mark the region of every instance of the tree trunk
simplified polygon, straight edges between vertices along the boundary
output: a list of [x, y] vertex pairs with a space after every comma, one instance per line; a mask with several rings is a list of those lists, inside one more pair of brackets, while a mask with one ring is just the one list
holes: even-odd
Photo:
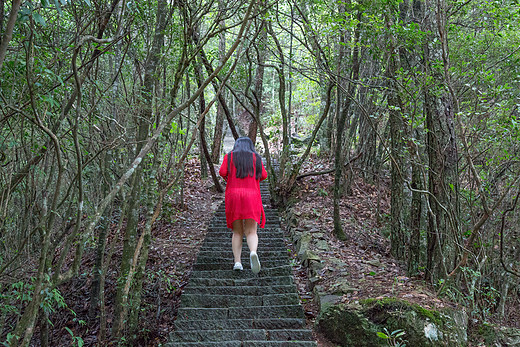
[[[142, 96], [143, 100], [141, 116], [137, 118], [138, 127], [136, 153], [140, 152], [149, 134], [149, 126], [152, 121], [153, 88], [155, 81], [155, 76], [160, 60], [160, 54], [164, 44], [164, 31], [166, 23], [167, 7], [167, 0], [159, 0], [157, 6], [155, 32], [150, 52], [145, 65], [145, 69], [144, 84], [142, 90]], [[137, 238], [137, 232], [139, 220], [140, 198], [142, 190], [142, 174], [143, 166], [139, 166], [135, 171], [131, 184], [132, 190], [129, 198], [127, 214], [127, 223], [125, 232], [121, 265], [120, 276], [123, 280], [132, 275], [130, 271], [136, 246]], [[126, 309], [125, 302], [132, 302], [125, 297], [124, 286], [126, 281], [122, 280], [118, 282], [114, 314], [113, 338], [122, 336], [123, 330], [123, 325], [127, 315], [120, 314]]]
[[359, 10], [357, 16], [359, 22], [355, 28], [354, 37], [354, 43], [352, 53], [352, 58], [351, 83], [349, 83], [348, 89], [345, 101], [342, 105], [342, 109], [341, 112], [336, 114], [337, 120], [335, 155], [334, 198], [334, 234], [338, 239], [343, 240], [347, 239], [342, 227], [341, 222], [339, 202], [342, 195], [343, 188], [342, 187], [343, 165], [344, 161], [342, 144], [343, 142], [343, 134], [345, 129], [346, 121], [352, 101], [355, 96], [357, 87], [356, 81], [358, 80], [360, 67], [359, 52], [359, 48], [358, 44], [360, 36], [361, 22], [361, 13]]
[[[224, 117], [224, 112], [223, 105], [220, 101], [217, 105], [217, 109], [212, 149], [211, 157], [212, 163], [219, 163], [221, 155], [221, 151], [223, 135]], [[225, 30], [224, 32], [225, 25], [225, 21], [221, 20], [219, 24], [221, 31], [219, 35], [219, 57], [220, 63], [222, 63], [225, 55]], [[223, 0], [219, 0], [219, 15], [224, 16], [224, 12], [225, 6]]]
[[263, 94], [263, 86], [266, 54], [267, 50], [264, 48], [267, 44], [267, 30], [265, 20], [260, 23], [261, 28], [261, 32], [259, 36], [259, 46], [257, 52], [258, 54], [257, 59], [258, 57], [256, 72], [255, 77], [253, 111], [255, 113], [255, 117], [250, 121], [248, 132], [248, 136], [252, 141], [254, 145], [256, 142], [256, 138], [258, 130], [258, 125], [256, 119], [260, 120], [263, 110], [263, 104], [262, 100]]
[[410, 153], [414, 153], [415, 159], [412, 159], [412, 182], [411, 180], [412, 195], [409, 230], [410, 230], [410, 245], [408, 251], [408, 263], [407, 270], [408, 276], [416, 276], [419, 272], [419, 266], [421, 261], [420, 257], [421, 233], [422, 207], [422, 194], [416, 190], [423, 190], [421, 171], [419, 162], [420, 157], [416, 146], [410, 146]]
[[[444, 73], [438, 67], [432, 66], [433, 62], [438, 62], [438, 56], [442, 56], [441, 47], [433, 40], [428, 40], [424, 47], [424, 51], [426, 75], [432, 77], [433, 86], [425, 86], [425, 108], [427, 132], [427, 151], [429, 163], [429, 175], [428, 182], [430, 194], [429, 201], [431, 212], [428, 219], [426, 277], [432, 284], [437, 284], [441, 280], [446, 279], [450, 269], [455, 268], [458, 256], [457, 241], [459, 231], [458, 222], [459, 205], [458, 200], [458, 155], [454, 124], [453, 100], [445, 85]], [[428, 18], [442, 18], [446, 16], [445, 10], [437, 9], [436, 17], [432, 15]], [[445, 32], [438, 35], [446, 35]], [[432, 25], [431, 29], [437, 27]]]
[[405, 259], [407, 241], [406, 236], [405, 224], [403, 220], [404, 201], [404, 181], [406, 173], [404, 163], [405, 148], [403, 144], [404, 126], [401, 111], [403, 107], [399, 97], [398, 86], [395, 75], [399, 65], [399, 57], [396, 48], [395, 37], [390, 33], [393, 23], [392, 13], [386, 15], [386, 24], [388, 32], [389, 55], [388, 59], [387, 74], [388, 87], [387, 94], [387, 101], [389, 110], [391, 166], [391, 230], [390, 234], [391, 248], [391, 252], [394, 257], [400, 260]]
[[[12, 5], [7, 24], [4, 34], [0, 42], [0, 72], [2, 69], [3, 64], [6, 54], [8, 45], [11, 40], [18, 13], [22, 2], [21, 0], [13, 0]], [[4, 5], [2, 0], [2, 13]], [[3, 29], [1, 26], [0, 30]]]
[[[217, 192], [223, 192], [213, 164], [211, 161], [211, 157], [209, 153], [207, 144], [206, 140], [205, 127], [205, 116], [200, 123], [199, 127], [200, 139], [200, 147], [201, 169], [201, 174], [202, 178], [207, 178], [208, 167], [216, 188]], [[193, 62], [197, 65], [194, 66], [195, 76], [197, 83], [198, 87], [200, 88], [202, 84], [202, 65], [198, 62]], [[202, 92], [199, 98], [199, 108], [201, 114], [205, 112], [206, 107], [204, 95], [204, 92]]]

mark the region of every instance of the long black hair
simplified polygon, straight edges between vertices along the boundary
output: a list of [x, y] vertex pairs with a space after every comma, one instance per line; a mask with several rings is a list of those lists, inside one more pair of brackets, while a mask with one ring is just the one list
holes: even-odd
[[255, 151], [252, 141], [249, 137], [241, 137], [236, 140], [232, 151], [228, 155], [228, 160], [231, 153], [233, 153], [232, 157], [234, 165], [236, 169], [236, 178], [254, 177], [257, 181], [261, 178], [262, 172], [261, 156]]

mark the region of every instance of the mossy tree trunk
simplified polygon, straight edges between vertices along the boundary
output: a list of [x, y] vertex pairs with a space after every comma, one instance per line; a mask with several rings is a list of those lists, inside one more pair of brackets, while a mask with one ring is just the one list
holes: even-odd
[[360, 64], [358, 43], [359, 43], [361, 28], [361, 9], [359, 9], [357, 15], [358, 23], [355, 28], [354, 35], [354, 40], [351, 58], [351, 63], [350, 80], [344, 102], [342, 103], [341, 112], [336, 113], [336, 137], [335, 154], [334, 189], [334, 194], [333, 205], [334, 203], [333, 219], [334, 227], [333, 232], [336, 237], [341, 240], [346, 240], [347, 238], [342, 228], [339, 203], [342, 196], [343, 190], [342, 184], [343, 178], [344, 152], [343, 145], [343, 136], [350, 107], [355, 96], [357, 88], [357, 81], [359, 77]]
[[[221, 150], [223, 137], [224, 115], [224, 106], [222, 102], [217, 103], [217, 109], [213, 139], [213, 143], [212, 147], [211, 156], [212, 163], [219, 163], [221, 154]], [[219, 26], [222, 30], [219, 35], [219, 58], [221, 64], [225, 56], [226, 41], [225, 40], [225, 22], [226, 21], [222, 20], [219, 22]], [[225, 6], [223, 0], [218, 0], [219, 8], [219, 16], [224, 16]]]
[[[458, 221], [459, 205], [458, 198], [459, 184], [457, 143], [454, 124], [454, 109], [453, 100], [447, 88], [443, 70], [444, 66], [439, 66], [437, 57], [442, 56], [439, 36], [447, 34], [446, 27], [442, 25], [446, 18], [446, 9], [441, 7], [435, 7], [427, 1], [425, 5], [425, 12], [433, 11], [432, 15], [425, 14], [429, 20], [426, 22], [427, 28], [439, 38], [431, 37], [424, 46], [424, 63], [426, 76], [431, 77], [431, 85], [424, 86], [425, 96], [425, 109], [427, 133], [427, 150], [429, 169], [428, 183], [430, 212], [428, 218], [427, 247], [426, 277], [433, 285], [446, 279], [450, 270], [455, 267], [459, 252], [457, 244], [460, 240]], [[435, 29], [444, 28], [442, 33]]]
[[[112, 334], [114, 338], [122, 337], [124, 324], [127, 318], [125, 313], [127, 312], [126, 306], [131, 301], [127, 296], [132, 294], [125, 292], [125, 287], [126, 279], [135, 275], [131, 272], [133, 261], [133, 256], [136, 251], [139, 219], [139, 212], [141, 205], [141, 196], [143, 184], [143, 169], [146, 165], [140, 165], [135, 171], [134, 175], [131, 182], [131, 189], [126, 216], [127, 216], [127, 223], [125, 231], [122, 257], [121, 262], [120, 275], [117, 286], [117, 290], [114, 314], [114, 324]], [[157, 4], [156, 21], [156, 26], [151, 48], [145, 64], [145, 72], [143, 85], [141, 95], [142, 100], [141, 113], [135, 120], [138, 125], [136, 137], [137, 141], [136, 149], [136, 153], [140, 153], [143, 146], [148, 137], [150, 129], [150, 125], [153, 121], [152, 104], [153, 106], [154, 85], [160, 60], [160, 55], [164, 45], [164, 41], [167, 10], [167, 0], [159, 0]]]

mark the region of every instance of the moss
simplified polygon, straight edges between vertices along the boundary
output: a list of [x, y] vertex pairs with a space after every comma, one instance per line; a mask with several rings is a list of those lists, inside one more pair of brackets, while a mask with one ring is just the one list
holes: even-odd
[[425, 308], [417, 304], [412, 304], [412, 308], [413, 307], [415, 312], [416, 312], [421, 316], [428, 319], [435, 324], [439, 326], [443, 326], [444, 324], [441, 315], [438, 311], [425, 309]]
[[322, 310], [318, 319], [318, 326], [321, 332], [325, 334], [330, 340], [340, 344], [342, 346], [347, 346], [370, 347], [383, 345], [383, 340], [379, 339], [376, 334], [378, 328], [368, 320], [353, 307], [342, 304], [328, 306]]
[[389, 298], [375, 299], [371, 298], [359, 301], [364, 308], [365, 306], [365, 311], [374, 314], [381, 311], [388, 311], [388, 309], [399, 310], [410, 310], [415, 312], [421, 317], [429, 320], [433, 323], [439, 326], [444, 326], [443, 321], [441, 315], [438, 311], [425, 309], [425, 308], [417, 304], [414, 304], [404, 300], [391, 297], [387, 297]]

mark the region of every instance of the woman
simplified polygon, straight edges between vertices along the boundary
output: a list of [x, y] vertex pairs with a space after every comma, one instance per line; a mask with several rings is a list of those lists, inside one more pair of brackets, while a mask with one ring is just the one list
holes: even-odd
[[241, 261], [242, 240], [245, 233], [250, 253], [250, 260], [253, 273], [258, 273], [261, 267], [257, 252], [258, 243], [257, 228], [259, 224], [262, 229], [265, 225], [265, 215], [261, 198], [259, 182], [267, 178], [267, 173], [262, 163], [261, 157], [255, 150], [251, 139], [247, 137], [241, 137], [236, 140], [233, 150], [225, 155], [219, 173], [227, 182], [225, 197], [225, 204], [227, 227], [233, 229], [232, 246], [234, 258], [234, 270], [244, 270]]

